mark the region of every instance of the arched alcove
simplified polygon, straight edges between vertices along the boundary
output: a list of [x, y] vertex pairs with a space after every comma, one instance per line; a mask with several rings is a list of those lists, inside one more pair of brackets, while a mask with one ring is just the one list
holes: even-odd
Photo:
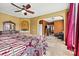
[[4, 21], [3, 24], [3, 31], [12, 31], [16, 30], [16, 24], [14, 22], [10, 21]]
[[29, 22], [24, 20], [23, 21], [22, 20], [20, 24], [21, 30], [22, 31], [28, 31], [29, 29]]

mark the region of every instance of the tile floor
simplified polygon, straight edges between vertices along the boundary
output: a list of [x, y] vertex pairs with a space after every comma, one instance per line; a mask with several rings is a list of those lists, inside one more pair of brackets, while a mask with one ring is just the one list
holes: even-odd
[[46, 56], [73, 56], [75, 54], [71, 51], [67, 50], [66, 45], [65, 47], [64, 41], [60, 41], [62, 40], [55, 38], [57, 37], [52, 36], [48, 36], [47, 39], [48, 46], [46, 54]]

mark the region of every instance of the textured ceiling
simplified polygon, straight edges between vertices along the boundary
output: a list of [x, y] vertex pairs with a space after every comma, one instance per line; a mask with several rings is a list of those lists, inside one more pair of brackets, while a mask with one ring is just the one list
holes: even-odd
[[[14, 16], [22, 18], [31, 18], [35, 17], [46, 14], [59, 11], [66, 9], [67, 9], [69, 4], [63, 3], [30, 3], [32, 7], [29, 9], [32, 10], [36, 13], [35, 14], [31, 14], [29, 13], [26, 15], [25, 15], [21, 12], [15, 13], [14, 11], [18, 10], [19, 9], [13, 6], [9, 3], [0, 3], [0, 12], [8, 14]], [[28, 3], [14, 3], [19, 6], [26, 5]]]

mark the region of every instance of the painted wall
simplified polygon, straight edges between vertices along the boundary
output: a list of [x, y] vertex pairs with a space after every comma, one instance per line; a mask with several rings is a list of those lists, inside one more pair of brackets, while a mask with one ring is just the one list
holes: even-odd
[[[17, 18], [17, 17], [9, 15], [2, 13], [0, 13], [0, 31], [3, 31], [3, 22], [6, 21], [11, 21], [15, 23], [16, 25], [16, 30], [21, 30], [21, 28], [20, 24], [22, 20], [31, 21], [27, 19], [25, 19]], [[29, 26], [30, 26], [30, 25], [29, 24]]]
[[6, 14], [0, 13], [0, 31], [4, 30], [3, 29], [3, 22], [6, 21], [11, 21], [15, 23], [16, 25], [16, 30], [19, 30], [19, 18], [12, 16]]
[[[55, 16], [63, 16], [63, 17], [65, 21], [64, 20], [64, 25], [65, 25], [66, 17], [67, 10], [63, 10], [58, 12], [52, 13], [51, 13], [44, 15], [32, 18], [29, 19], [19, 18], [12, 16], [6, 14], [0, 13], [0, 31], [4, 30], [3, 29], [3, 22], [6, 21], [11, 21], [15, 23], [16, 23], [16, 30], [21, 30], [20, 22], [23, 20], [25, 20], [29, 22], [29, 30], [31, 34], [35, 34], [36, 35], [38, 30], [38, 26], [39, 20], [45, 19], [48, 18]], [[64, 27], [65, 30], [65, 26]]]
[[[31, 18], [30, 23], [31, 21], [30, 26], [31, 35], [32, 34], [39, 34], [37, 33], [39, 20], [45, 19], [48, 18], [55, 16], [63, 16], [64, 20], [67, 20], [66, 19], [66, 14], [67, 10], [63, 10], [58, 12], [57, 12], [44, 15], [33, 18]], [[65, 25], [65, 21], [64, 22]], [[65, 27], [64, 26], [64, 28], [65, 28]]]
[[37, 20], [39, 19], [30, 19], [30, 33], [33, 34], [37, 34]]

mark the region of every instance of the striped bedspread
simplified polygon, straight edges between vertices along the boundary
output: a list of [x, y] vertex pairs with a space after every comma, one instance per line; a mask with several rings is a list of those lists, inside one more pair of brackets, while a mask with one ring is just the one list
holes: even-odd
[[24, 51], [26, 48], [25, 44], [24, 43], [24, 42], [14, 39], [8, 39], [5, 37], [7, 39], [0, 38], [0, 56], [18, 56], [22, 55]]
[[[42, 56], [43, 54], [45, 54], [46, 51], [46, 48], [47, 46], [46, 46], [47, 44], [46, 44], [44, 37], [41, 36], [26, 36], [24, 35], [24, 36], [23, 35], [21, 36], [21, 35], [17, 35], [17, 36], [16, 35], [15, 36], [14, 35], [13, 36], [11, 35], [11, 36], [0, 36], [0, 56], [22, 56], [22, 55], [27, 55], [27, 56]], [[13, 37], [14, 36], [14, 37]]]

